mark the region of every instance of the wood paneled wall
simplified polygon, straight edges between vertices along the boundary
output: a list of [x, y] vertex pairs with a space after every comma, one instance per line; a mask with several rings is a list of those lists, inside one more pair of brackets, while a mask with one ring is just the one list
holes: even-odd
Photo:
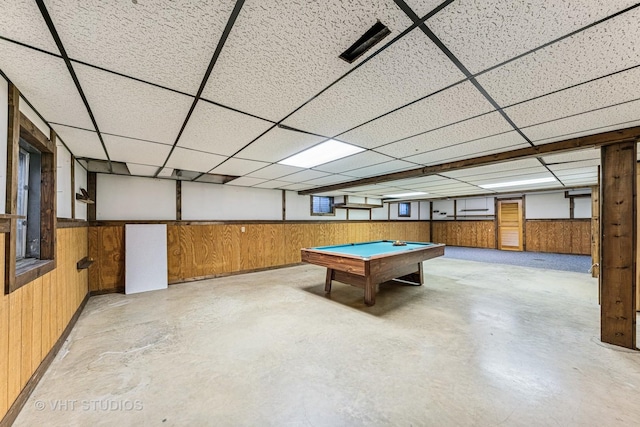
[[435, 243], [443, 243], [447, 245], [457, 246], [484, 248], [495, 248], [495, 224], [493, 220], [476, 221], [472, 220], [456, 221], [437, 220], [432, 222], [432, 229], [433, 235], [431, 240]]
[[[430, 241], [428, 222], [400, 221], [355, 221], [343, 222], [326, 221], [322, 222], [294, 222], [206, 224], [173, 222], [168, 224], [168, 273], [169, 283], [176, 283], [201, 278], [282, 266], [301, 262], [299, 249], [306, 247], [386, 239], [417, 241]], [[89, 253], [96, 261], [90, 270], [89, 287], [92, 292], [102, 292], [120, 290], [124, 287], [124, 224], [92, 226], [89, 231]]]
[[[88, 279], [87, 270], [77, 271], [76, 262], [88, 254], [86, 227], [57, 229], [57, 268], [32, 282], [7, 295], [0, 295], [0, 419], [2, 419], [36, 369], [57, 341], [88, 292]], [[4, 234], [0, 234], [0, 269], [4, 270]]]
[[569, 219], [565, 220], [526, 220], [526, 251], [572, 254], [590, 255], [591, 251], [591, 219]]

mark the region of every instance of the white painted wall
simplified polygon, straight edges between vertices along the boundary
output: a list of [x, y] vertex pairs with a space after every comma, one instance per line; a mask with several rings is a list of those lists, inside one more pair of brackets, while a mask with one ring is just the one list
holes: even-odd
[[175, 193], [176, 183], [172, 180], [167, 180], [102, 174], [98, 174], [96, 189], [97, 196], [96, 205], [96, 220], [176, 220], [176, 200]]
[[371, 210], [371, 216], [372, 220], [387, 220], [389, 219], [388, 214], [388, 203], [384, 203], [382, 208], [375, 208]]
[[398, 217], [398, 202], [394, 203], [390, 203], [390, 207], [389, 216], [391, 220], [419, 220], [419, 202], [409, 202], [411, 206], [410, 209], [410, 217]]
[[430, 202], [427, 202], [423, 201], [418, 203], [420, 207], [419, 214], [419, 219], [422, 220], [430, 220]]
[[204, 183], [182, 182], [182, 220], [282, 220], [282, 194], [280, 190], [261, 189], [227, 185], [220, 185]]
[[349, 220], [369, 220], [369, 210], [365, 209], [350, 209], [349, 212]]
[[19, 108], [20, 112], [26, 116], [38, 129], [42, 131], [48, 139], [50, 135], [50, 129], [48, 126], [38, 115], [26, 102], [22, 97], [20, 97]]
[[[346, 209], [335, 209], [335, 216], [312, 216], [310, 212], [310, 195], [300, 195], [294, 191], [286, 191], [286, 220], [346, 220]], [[279, 190], [277, 194], [281, 194]]]
[[57, 182], [57, 217], [62, 218], [72, 218], [71, 211], [72, 201], [75, 202], [75, 192], [72, 197], [71, 190], [71, 165], [72, 157], [70, 152], [60, 143], [57, 146], [57, 174], [56, 178]]
[[592, 208], [591, 200], [590, 196], [589, 198], [574, 198], [574, 218], [591, 218], [592, 212], [591, 208]]
[[8, 118], [8, 83], [4, 78], [0, 77], [0, 212], [6, 213], [5, 207], [6, 185], [6, 154], [7, 150]]
[[566, 219], [570, 218], [570, 206], [569, 199], [564, 197], [564, 191], [556, 192], [533, 194], [526, 194], [525, 199], [525, 203], [526, 207], [525, 214], [526, 219]]
[[494, 197], [477, 197], [473, 198], [458, 199], [456, 202], [457, 216], [457, 220], [467, 220], [490, 219], [486, 216], [493, 216], [495, 212], [495, 201]]
[[75, 161], [75, 190], [72, 195], [72, 199], [75, 204], [75, 218], [87, 220], [87, 204], [75, 200], [75, 193], [80, 193], [80, 188], [87, 190], [87, 171], [82, 167], [78, 161]]
[[452, 220], [454, 213], [454, 200], [437, 200], [433, 202], [433, 220]]

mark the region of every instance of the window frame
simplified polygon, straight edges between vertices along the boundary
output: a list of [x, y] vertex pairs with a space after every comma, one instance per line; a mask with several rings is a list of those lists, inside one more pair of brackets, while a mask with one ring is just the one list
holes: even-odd
[[[313, 216], [335, 216], [335, 210], [334, 197], [330, 196], [319, 196], [311, 195], [310, 198], [310, 215]], [[321, 198], [325, 198], [329, 199], [329, 200], [331, 211], [327, 213], [321, 212], [314, 212], [314, 198], [316, 197]]]
[[[398, 217], [401, 218], [410, 218], [411, 216], [411, 202], [398, 202]], [[407, 211], [404, 215], [401, 211], [401, 207], [402, 205], [407, 207]]]
[[[5, 218], [8, 218], [9, 226], [5, 236], [5, 294], [8, 294], [42, 276], [56, 268], [57, 194], [56, 179], [57, 167], [56, 150], [56, 133], [51, 128], [49, 137], [45, 134], [19, 110], [20, 93], [13, 84], [9, 83], [9, 119], [7, 146], [6, 191]], [[40, 153], [41, 158], [40, 211], [40, 255], [39, 262], [18, 271], [16, 267], [17, 249], [16, 241], [18, 220], [24, 217], [17, 215], [18, 161], [20, 146], [20, 138]]]

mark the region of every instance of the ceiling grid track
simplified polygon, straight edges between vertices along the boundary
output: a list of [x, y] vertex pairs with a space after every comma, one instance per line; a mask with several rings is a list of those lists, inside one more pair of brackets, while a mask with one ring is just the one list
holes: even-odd
[[183, 132], [199, 100], [223, 48], [229, 35], [244, 4], [244, 0], [237, 0], [233, 10], [217, 45], [213, 55], [190, 108], [172, 146], [170, 151], [161, 167], [160, 166], [154, 175], [154, 179], [163, 170], [174, 151]]
[[60, 52], [74, 83], [85, 106], [96, 132], [106, 156], [110, 172], [113, 172], [111, 160], [96, 120], [73, 67], [55, 27], [46, 7], [44, 4], [43, 0], [36, 0], [36, 3], [49, 30]]

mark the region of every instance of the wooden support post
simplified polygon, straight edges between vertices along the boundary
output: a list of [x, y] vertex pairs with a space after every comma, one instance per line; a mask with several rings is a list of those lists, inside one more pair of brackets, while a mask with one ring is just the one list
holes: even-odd
[[176, 180], [176, 220], [179, 220], [178, 221], [182, 220], [182, 197], [181, 180], [177, 179], [179, 180]]
[[636, 254], [636, 159], [636, 140], [601, 146], [601, 190], [600, 194], [601, 206], [601, 257], [600, 264], [601, 286], [601, 341], [608, 343], [634, 349], [636, 348], [636, 307], [635, 294]]
[[593, 186], [591, 194], [592, 209], [591, 230], [591, 245], [592, 267], [592, 277], [596, 278], [599, 277], [600, 247], [600, 214], [599, 191], [599, 186]]
[[[6, 179], [6, 191], [5, 212], [8, 214], [17, 214], [17, 193], [18, 171], [19, 144], [20, 130], [20, 117], [19, 104], [20, 94], [16, 86], [9, 82], [8, 108], [7, 162]], [[11, 218], [10, 222], [11, 230], [5, 238], [5, 292], [9, 293], [14, 289], [16, 274], [16, 244], [17, 222], [16, 218]]]
[[[57, 213], [57, 193], [56, 174], [57, 170], [56, 141], [56, 132], [51, 129], [49, 139], [50, 142], [49, 147], [50, 151], [41, 150], [41, 198], [40, 202], [41, 234], [40, 259], [55, 259], [56, 247]], [[75, 201], [75, 197], [72, 197], [72, 201]]]
[[94, 172], [87, 172], [87, 190], [89, 197], [89, 199], [95, 202], [87, 205], [87, 221], [96, 221], [97, 203], [98, 205], [97, 194], [97, 174]]
[[76, 202], [76, 196], [75, 198], [76, 191], [75, 186], [76, 188], [75, 181], [75, 156], [71, 155], [71, 218], [74, 219], [76, 218], [75, 208]]

